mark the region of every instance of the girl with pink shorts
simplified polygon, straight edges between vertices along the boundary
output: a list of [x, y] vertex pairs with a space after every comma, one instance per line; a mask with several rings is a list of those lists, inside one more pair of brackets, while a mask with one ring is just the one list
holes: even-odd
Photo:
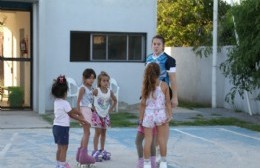
[[151, 148], [153, 139], [153, 128], [156, 127], [157, 131], [157, 138], [160, 149], [161, 160], [159, 168], [167, 168], [166, 156], [167, 152], [167, 144], [169, 127], [169, 123], [172, 118], [172, 113], [170, 97], [169, 89], [168, 85], [164, 82], [159, 80], [160, 72], [160, 68], [158, 64], [154, 62], [148, 64], [145, 70], [142, 89], [142, 97], [140, 105], [140, 109], [139, 120], [144, 128], [144, 137], [145, 141], [144, 146], [144, 168], [152, 168], [150, 159], [151, 155]]
[[78, 96], [77, 105], [78, 110], [80, 111], [84, 118], [88, 123], [89, 124], [82, 125], [83, 129], [83, 133], [84, 132], [82, 137], [80, 146], [77, 151], [76, 157], [76, 161], [80, 164], [94, 164], [95, 160], [92, 156], [88, 154], [88, 146], [90, 134], [90, 128], [92, 124], [91, 119], [92, 121], [92, 112], [94, 100], [93, 93], [94, 88], [92, 86], [93, 83], [96, 78], [95, 70], [91, 69], [85, 69], [83, 73], [83, 83], [81, 87], [80, 88]]

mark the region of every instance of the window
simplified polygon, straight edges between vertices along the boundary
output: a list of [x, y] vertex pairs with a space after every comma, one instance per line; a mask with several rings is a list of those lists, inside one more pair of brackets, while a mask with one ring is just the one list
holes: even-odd
[[96, 62], [100, 61], [105, 62], [142, 62], [145, 60], [146, 52], [146, 33], [118, 33], [96, 32], [85, 32], [71, 31], [70, 36], [70, 61], [74, 62], [85, 61]]

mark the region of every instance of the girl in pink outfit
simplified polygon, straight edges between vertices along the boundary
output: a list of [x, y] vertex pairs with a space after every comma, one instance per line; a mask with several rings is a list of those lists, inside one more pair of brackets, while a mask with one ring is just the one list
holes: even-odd
[[168, 123], [172, 118], [172, 114], [170, 96], [169, 89], [168, 85], [164, 82], [159, 80], [160, 72], [160, 66], [156, 63], [149, 63], [145, 70], [143, 83], [142, 90], [142, 97], [140, 107], [140, 111], [139, 120], [142, 121], [142, 125], [144, 128], [145, 141], [144, 146], [144, 168], [151, 168], [150, 155], [151, 157], [151, 149], [153, 137], [153, 128], [156, 127], [158, 136], [158, 142], [160, 149], [161, 160], [160, 164], [160, 168], [167, 168], [166, 156], [167, 152], [168, 128]]

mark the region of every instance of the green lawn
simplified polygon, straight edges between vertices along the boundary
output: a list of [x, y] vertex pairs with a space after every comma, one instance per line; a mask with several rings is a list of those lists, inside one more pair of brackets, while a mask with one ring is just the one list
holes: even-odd
[[[254, 124], [239, 120], [235, 118], [226, 118], [218, 117], [211, 119], [206, 119], [202, 116], [200, 115], [190, 119], [192, 119], [192, 121], [171, 121], [170, 124], [172, 126], [212, 126], [221, 125], [236, 126], [249, 129], [255, 131], [259, 131], [260, 133], [260, 124]], [[111, 122], [112, 127], [137, 127], [138, 115], [134, 113], [120, 112], [118, 113], [114, 113], [110, 114]], [[42, 118], [49, 122], [51, 125], [53, 121], [53, 114], [45, 114], [47, 115], [42, 115]], [[71, 123], [71, 127], [80, 127], [80, 126], [77, 121], [72, 120]]]

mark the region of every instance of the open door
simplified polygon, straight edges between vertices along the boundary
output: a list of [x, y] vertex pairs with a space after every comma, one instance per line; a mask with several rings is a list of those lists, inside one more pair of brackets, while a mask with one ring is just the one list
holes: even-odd
[[14, 5], [18, 2], [13, 2], [13, 4], [9, 3], [0, 2], [0, 103], [2, 110], [9, 109], [31, 109], [32, 105], [32, 78], [31, 80], [32, 72], [32, 65], [31, 46], [32, 42], [31, 31], [31, 19], [32, 5], [28, 4], [27, 2], [25, 6], [18, 5]]

